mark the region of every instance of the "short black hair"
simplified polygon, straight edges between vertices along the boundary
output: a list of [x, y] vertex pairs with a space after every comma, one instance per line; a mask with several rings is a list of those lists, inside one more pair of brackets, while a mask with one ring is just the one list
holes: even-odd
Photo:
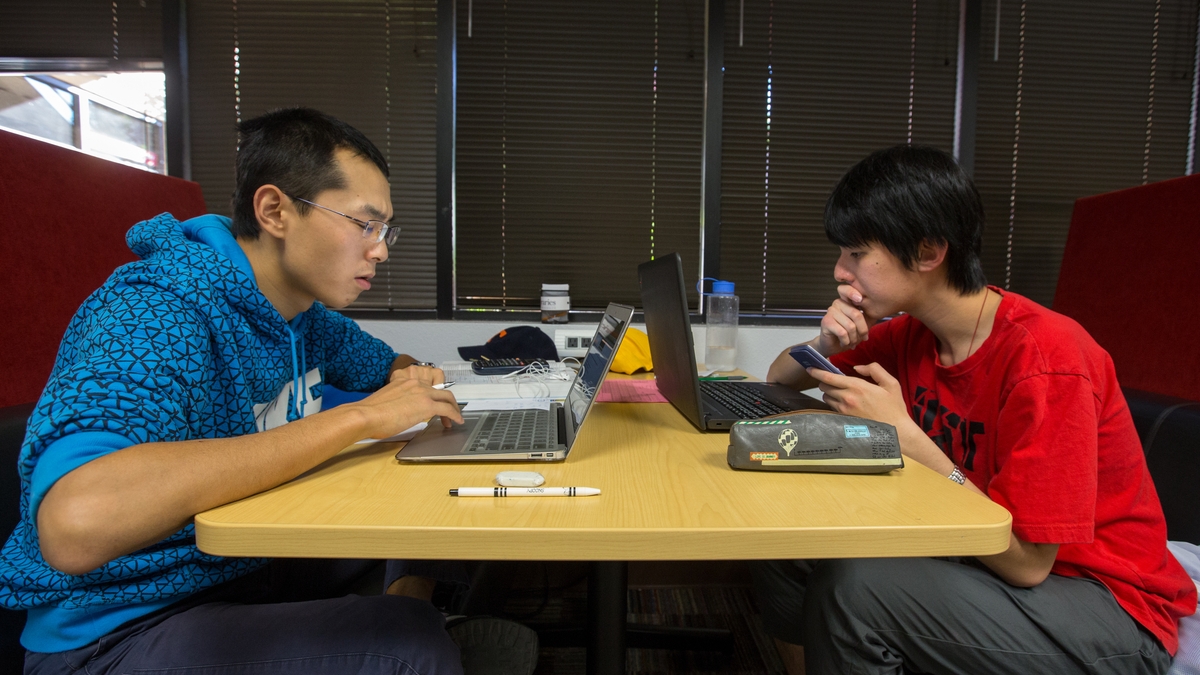
[[872, 244], [882, 245], [910, 269], [914, 268], [921, 242], [947, 245], [946, 265], [948, 283], [962, 295], [977, 291], [987, 286], [980, 258], [985, 220], [980, 196], [972, 181], [952, 157], [943, 151], [932, 147], [901, 145], [874, 152], [854, 166], [841, 178], [826, 203], [824, 225], [828, 240], [841, 247], [851, 248]]
[[[232, 202], [234, 236], [247, 239], [257, 239], [260, 231], [254, 210], [254, 194], [262, 185], [273, 184], [289, 196], [311, 200], [323, 191], [345, 187], [345, 177], [336, 165], [335, 151], [344, 148], [374, 163], [386, 177], [390, 175], [388, 165], [382, 153], [364, 134], [348, 124], [311, 108], [297, 107], [276, 110], [238, 124], [239, 142], [236, 164], [236, 182]], [[302, 202], [295, 202], [296, 209], [303, 216], [312, 207]]]

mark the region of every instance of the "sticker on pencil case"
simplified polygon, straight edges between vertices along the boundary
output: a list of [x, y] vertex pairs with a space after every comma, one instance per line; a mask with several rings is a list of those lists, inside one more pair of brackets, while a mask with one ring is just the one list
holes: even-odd
[[777, 440], [779, 444], [789, 456], [791, 452], [799, 442], [799, 437], [793, 429], [788, 428], [781, 431]]
[[845, 438], [870, 438], [870, 431], [867, 425], [844, 425]]
[[779, 455], [777, 452], [754, 452], [749, 455], [749, 458], [754, 461], [777, 460]]

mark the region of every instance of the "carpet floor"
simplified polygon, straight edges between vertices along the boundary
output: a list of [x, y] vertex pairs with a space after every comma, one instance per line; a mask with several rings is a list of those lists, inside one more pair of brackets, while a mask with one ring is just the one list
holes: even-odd
[[[770, 638], [763, 627], [749, 587], [742, 586], [689, 585], [631, 588], [628, 595], [628, 621], [634, 623], [669, 626], [724, 629], [732, 632], [732, 648], [726, 651], [697, 651], [633, 648], [626, 650], [626, 675], [660, 675], [680, 673], [781, 674], [785, 672]], [[586, 621], [586, 583], [563, 589], [524, 589], [512, 592], [505, 603], [505, 615], [536, 627], [581, 624]], [[586, 653], [583, 648], [542, 645], [535, 675], [584, 675], [586, 668]]]

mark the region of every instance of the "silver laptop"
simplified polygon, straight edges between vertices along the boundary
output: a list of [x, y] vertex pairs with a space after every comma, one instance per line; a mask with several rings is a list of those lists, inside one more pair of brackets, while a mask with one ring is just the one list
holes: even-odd
[[397, 453], [396, 458], [403, 462], [490, 461], [560, 461], [567, 457], [594, 401], [632, 317], [633, 307], [610, 303], [600, 322], [587, 353], [564, 401], [551, 403], [549, 411], [540, 409], [464, 412], [464, 424], [445, 428], [436, 416], [427, 428]]

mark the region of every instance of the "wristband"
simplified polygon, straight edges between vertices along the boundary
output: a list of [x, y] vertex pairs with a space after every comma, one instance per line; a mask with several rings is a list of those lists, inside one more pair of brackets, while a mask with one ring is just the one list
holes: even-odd
[[965, 485], [965, 477], [960, 468], [955, 464], [953, 471], [947, 476], [950, 480], [960, 485]]

